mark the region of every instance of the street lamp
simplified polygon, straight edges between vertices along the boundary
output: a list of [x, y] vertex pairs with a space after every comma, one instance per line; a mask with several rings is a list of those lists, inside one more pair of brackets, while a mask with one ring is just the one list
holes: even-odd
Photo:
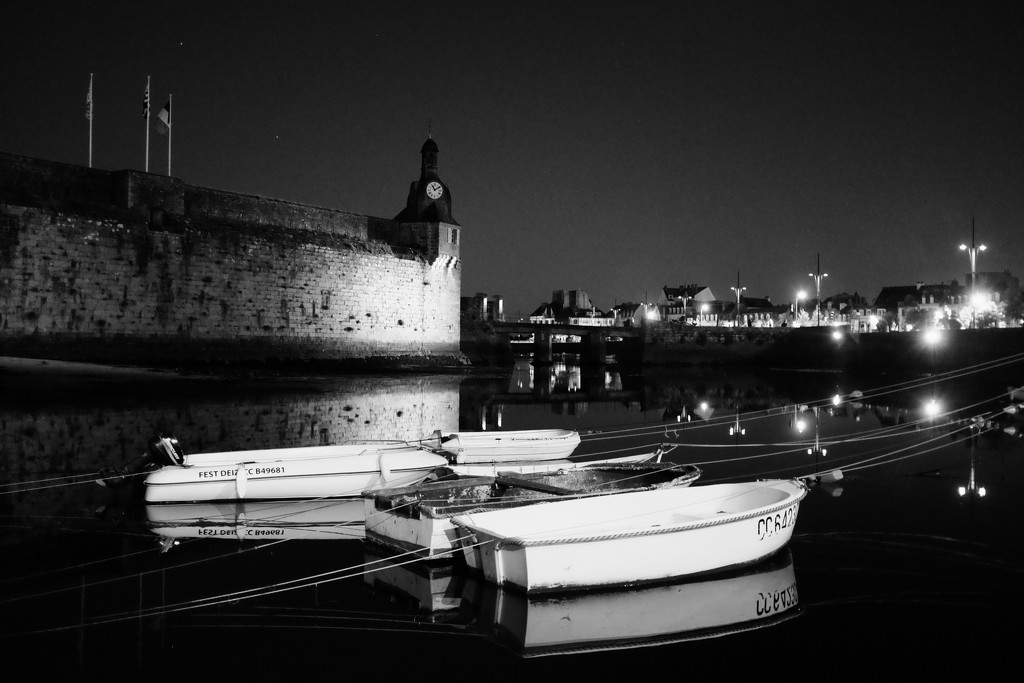
[[975, 245], [975, 228], [974, 219], [972, 216], [972, 241], [969, 247], [965, 244], [960, 244], [959, 249], [968, 253], [970, 261], [971, 271], [971, 298], [972, 328], [976, 328], [976, 318], [975, 314], [976, 308], [976, 260], [978, 251], [985, 251], [987, 248], [985, 244]]
[[816, 273], [809, 273], [810, 277], [814, 278], [816, 287], [816, 326], [820, 326], [820, 289], [821, 279], [829, 274], [820, 272], [820, 253], [817, 254], [817, 269]]
[[736, 286], [731, 288], [736, 293], [736, 311], [734, 317], [734, 326], [739, 326], [738, 319], [739, 321], [739, 314], [742, 291], [745, 291], [746, 287], [740, 287], [740, 275], [738, 270], [737, 272], [737, 282]]

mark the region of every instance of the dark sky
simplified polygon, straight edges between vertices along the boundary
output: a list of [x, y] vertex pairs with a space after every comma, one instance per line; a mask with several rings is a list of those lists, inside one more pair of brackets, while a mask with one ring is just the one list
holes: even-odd
[[[821, 253], [822, 297], [848, 290], [873, 298], [884, 285], [963, 280], [970, 261], [956, 246], [970, 240], [972, 216], [983, 252], [977, 270], [1024, 272], [1024, 2], [716, 1], [626, 2], [344, 1], [62, 2], [36, 0], [5, 5], [0, 89], [0, 147], [3, 151], [82, 165], [88, 164], [88, 122], [84, 115], [90, 71], [95, 74], [94, 168], [144, 168], [146, 131], [140, 108], [147, 75], [152, 79], [153, 116], [173, 92], [173, 175], [188, 183], [392, 218], [404, 207], [408, 186], [419, 175], [419, 150], [430, 127], [463, 233], [463, 294], [502, 294], [510, 315], [526, 315], [558, 289], [585, 289], [599, 308], [656, 297], [663, 285], [708, 284], [719, 298], [732, 298], [738, 275], [746, 294], [788, 303], [799, 288], [813, 293], [817, 253]], [[150, 172], [167, 173], [167, 137], [150, 135]]]

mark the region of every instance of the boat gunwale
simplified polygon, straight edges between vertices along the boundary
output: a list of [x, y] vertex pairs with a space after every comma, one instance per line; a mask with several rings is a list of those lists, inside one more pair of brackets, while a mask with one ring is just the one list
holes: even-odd
[[[736, 513], [723, 517], [689, 521], [667, 526], [651, 527], [644, 529], [569, 537], [533, 539], [522, 537], [514, 537], [502, 538], [495, 541], [495, 551], [508, 547], [536, 547], [582, 543], [594, 543], [625, 538], [653, 536], [719, 526], [743, 521], [763, 515], [768, 515], [798, 504], [807, 496], [807, 487], [797, 480], [790, 480], [802, 489], [799, 493], [788, 496], [786, 500], [766, 507], [760, 507], [751, 511]], [[497, 535], [484, 528], [471, 525], [452, 517], [451, 522], [473, 534], [476, 544], [481, 542], [474, 537], [478, 530], [493, 537]], [[547, 502], [559, 502], [555, 500]]]

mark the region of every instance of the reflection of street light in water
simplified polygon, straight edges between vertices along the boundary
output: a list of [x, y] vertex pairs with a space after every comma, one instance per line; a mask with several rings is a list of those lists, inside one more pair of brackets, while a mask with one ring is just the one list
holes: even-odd
[[736, 437], [737, 445], [740, 435], [745, 435], [745, 428], [742, 427], [739, 420], [739, 411], [737, 406], [735, 413], [735, 423], [732, 427], [730, 425], [729, 434]]
[[702, 401], [695, 407], [694, 413], [703, 420], [706, 421], [710, 419], [713, 414], [714, 410], [707, 401]]
[[970, 438], [971, 440], [969, 479], [966, 486], [962, 485], [958, 486], [957, 490], [960, 497], [965, 497], [968, 493], [972, 494], [972, 501], [975, 496], [979, 498], [985, 497], [986, 493], [985, 487], [978, 484], [975, 475], [974, 442], [975, 437], [973, 434]]

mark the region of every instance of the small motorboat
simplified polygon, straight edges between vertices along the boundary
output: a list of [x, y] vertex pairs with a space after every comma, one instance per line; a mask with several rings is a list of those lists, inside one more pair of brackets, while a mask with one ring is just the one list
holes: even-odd
[[364, 491], [380, 487], [409, 485], [423, 480], [449, 463], [445, 457], [422, 446], [399, 442], [373, 443], [350, 443], [326, 446], [184, 454], [177, 440], [171, 435], [159, 435], [150, 442], [147, 454], [107, 477], [107, 481], [149, 471], [144, 480], [144, 500], [150, 503], [173, 503], [236, 500], [265, 500], [358, 497]]
[[526, 474], [503, 473], [488, 477], [457, 477], [453, 479], [426, 482], [413, 486], [375, 490], [364, 494], [365, 535], [368, 540], [400, 553], [410, 553], [424, 559], [449, 559], [462, 553], [457, 538], [459, 531], [451, 522], [455, 516], [473, 511], [506, 508], [550, 501], [596, 497], [669, 487], [688, 486], [702, 474], [696, 466], [659, 462], [621, 465], [589, 465], [561, 471]]
[[361, 540], [364, 536], [362, 500], [358, 498], [339, 499], [334, 498], [325, 500], [219, 502], [178, 504], [170, 503], [146, 505], [147, 528], [162, 539], [165, 552], [183, 539], [218, 539], [244, 541], [317, 540]]
[[618, 587], [673, 580], [752, 565], [776, 554], [791, 540], [800, 503], [808, 489], [800, 480], [768, 480], [700, 486], [658, 488], [615, 495], [557, 499], [547, 503], [464, 513], [450, 519], [462, 533], [455, 534], [469, 566], [480, 571], [489, 582], [529, 593], [580, 590], [595, 587]]
[[437, 441], [437, 450], [448, 454], [453, 464], [479, 464], [568, 458], [576, 449], [581, 441], [578, 431], [566, 429], [536, 429], [538, 430], [459, 432], [443, 435], [438, 430], [432, 438]]

